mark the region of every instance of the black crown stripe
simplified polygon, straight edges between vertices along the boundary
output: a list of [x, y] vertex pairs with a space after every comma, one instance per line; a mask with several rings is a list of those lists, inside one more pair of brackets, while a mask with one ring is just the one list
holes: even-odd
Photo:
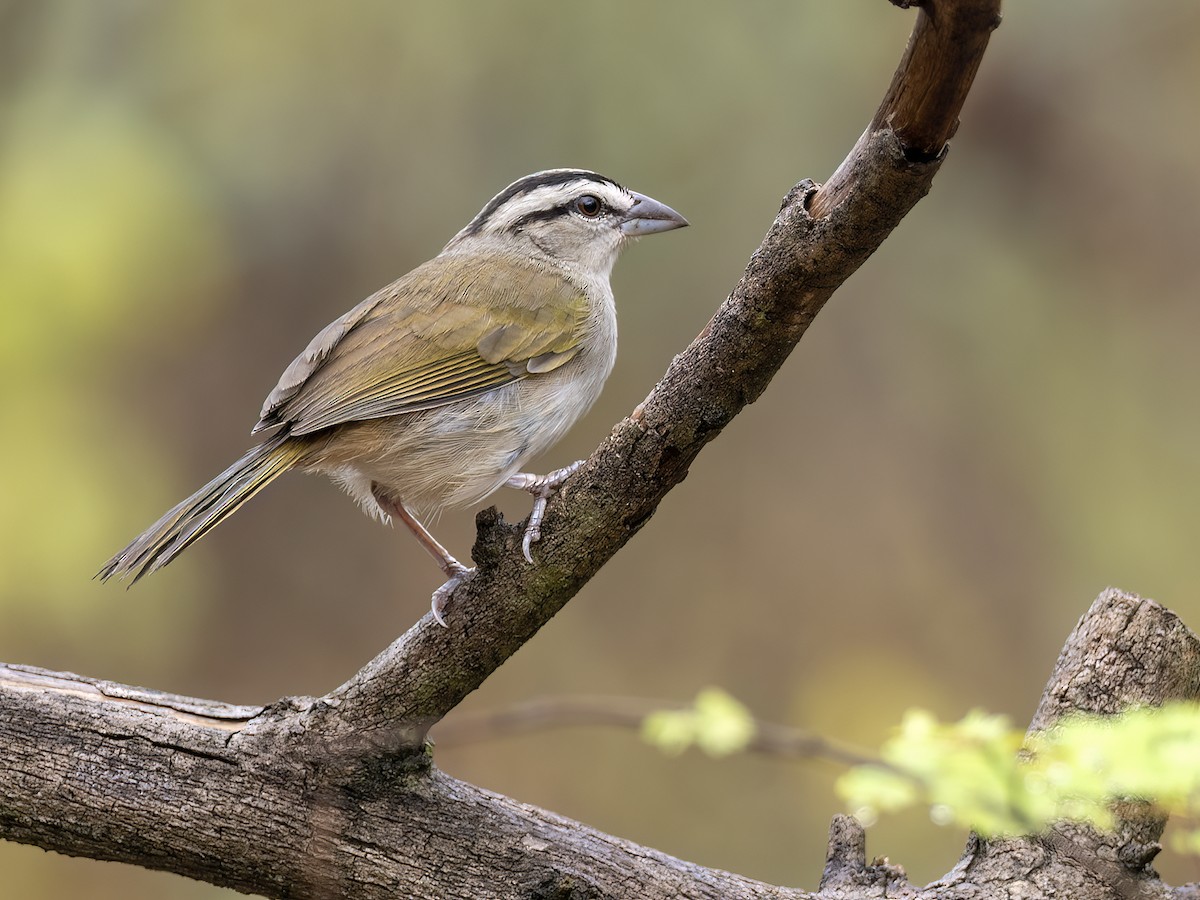
[[539, 188], [558, 186], [580, 180], [619, 187], [615, 181], [604, 176], [585, 170], [552, 170], [528, 175], [510, 185], [492, 199], [471, 222], [463, 232], [468, 235], [478, 234], [497, 210], [516, 197], [529, 193]]

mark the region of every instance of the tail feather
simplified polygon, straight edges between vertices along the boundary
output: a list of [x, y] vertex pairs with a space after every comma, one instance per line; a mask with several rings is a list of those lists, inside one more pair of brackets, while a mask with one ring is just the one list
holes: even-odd
[[223, 472], [195, 493], [174, 507], [103, 566], [97, 575], [103, 582], [114, 576], [121, 577], [133, 576], [132, 583], [161, 568], [235, 512], [247, 501], [298, 461], [305, 449], [304, 442], [279, 434], [250, 450]]

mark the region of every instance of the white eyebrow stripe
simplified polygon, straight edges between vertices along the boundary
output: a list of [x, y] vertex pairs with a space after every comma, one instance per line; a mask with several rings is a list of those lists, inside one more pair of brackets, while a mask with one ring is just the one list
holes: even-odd
[[621, 209], [629, 205], [630, 194], [610, 183], [581, 178], [563, 185], [541, 186], [511, 198], [498, 208], [481, 224], [484, 231], [499, 232], [508, 230], [521, 219], [532, 214], [547, 212], [564, 206], [571, 200], [586, 193], [594, 194], [610, 207]]

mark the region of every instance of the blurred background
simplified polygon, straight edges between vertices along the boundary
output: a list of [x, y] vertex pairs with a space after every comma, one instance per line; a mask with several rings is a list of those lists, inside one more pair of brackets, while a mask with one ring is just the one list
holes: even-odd
[[[878, 0], [747, 2], [703, 9], [681, 0], [594, 3], [190, 2], [0, 2], [0, 299], [0, 659], [241, 703], [330, 691], [424, 613], [440, 575], [409, 535], [374, 525], [325, 480], [286, 477], [168, 569], [129, 590], [88, 580], [110, 554], [238, 455], [280, 370], [331, 318], [433, 254], [505, 184], [537, 168], [592, 167], [681, 210], [694, 227], [631, 248], [616, 268], [622, 351], [603, 399], [539, 467], [543, 471], [587, 455], [699, 331], [735, 282], [790, 185], [829, 176], [869, 120], [902, 51], [913, 17]], [[1200, 6], [1164, 0], [1062, 4], [1009, 0], [935, 189], [824, 310], [767, 393], [708, 448], [646, 529], [542, 632], [455, 713], [479, 712], [546, 695], [600, 694], [682, 700], [720, 684], [762, 717], [876, 748], [910, 706], [953, 719], [978, 706], [1026, 724], [1069, 629], [1107, 584], [1155, 597], [1200, 626], [1200, 355], [1194, 350], [1200, 322]], [[821, 871], [836, 769], [753, 758], [663, 757], [629, 733], [577, 728], [435, 751], [448, 773], [697, 862], [813, 890]], [[13, 898], [204, 898], [228, 893], [163, 874], [62, 857], [2, 844], [0, 862]], [[868, 832], [868, 848], [928, 882], [953, 866], [965, 837], [918, 814], [883, 819]], [[435, 532], [462, 559], [470, 553], [474, 510], [445, 514]], [[1196, 861], [1165, 854], [1159, 867], [1175, 882], [1200, 878]], [[511, 520], [528, 513], [529, 498], [507, 490], [496, 499]]]

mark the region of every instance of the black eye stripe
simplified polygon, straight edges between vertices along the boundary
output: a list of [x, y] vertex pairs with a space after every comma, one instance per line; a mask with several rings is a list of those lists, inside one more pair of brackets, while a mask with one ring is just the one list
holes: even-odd
[[[603, 200], [590, 194], [586, 194], [574, 197], [554, 206], [529, 212], [516, 219], [506, 227], [517, 232], [531, 223], [549, 221], [573, 215], [578, 215], [590, 221], [598, 221], [604, 213], [612, 208]], [[590, 195], [596, 202], [596, 212], [592, 215], [588, 215], [578, 208], [579, 202]]]
[[569, 211], [561, 207], [555, 207], [550, 209], [540, 210], [523, 215], [512, 223], [510, 227], [514, 231], [519, 230], [534, 222], [547, 221], [553, 220], [569, 214]]
[[[583, 198], [576, 197], [561, 205], [528, 213], [515, 220], [509, 227], [514, 231], [519, 230], [534, 222], [547, 221], [572, 215], [577, 209], [576, 204]], [[598, 203], [597, 214], [590, 216], [579, 213], [591, 221], [597, 220], [601, 214], [609, 209], [608, 205], [597, 198]]]

